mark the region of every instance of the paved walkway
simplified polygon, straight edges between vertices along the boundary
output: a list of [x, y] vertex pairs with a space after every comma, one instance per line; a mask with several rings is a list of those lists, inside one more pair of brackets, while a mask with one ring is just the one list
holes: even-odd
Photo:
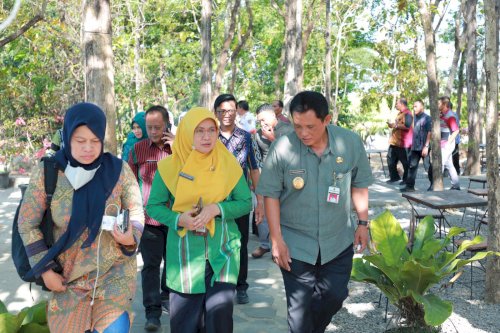
[[[280, 271], [272, 261], [269, 253], [258, 259], [250, 258], [248, 280], [250, 287], [248, 291], [251, 303], [244, 305], [234, 305], [234, 332], [239, 333], [287, 332], [286, 315], [286, 300]], [[25, 307], [33, 304], [32, 297], [36, 301], [48, 297], [48, 294], [35, 289], [30, 293], [28, 284], [23, 282], [18, 276], [12, 263], [10, 254], [11, 238], [11, 223], [21, 194], [17, 187], [12, 187], [8, 189], [0, 189], [0, 232], [3, 236], [0, 242], [0, 299], [7, 304], [8, 310], [16, 312]], [[370, 189], [370, 207], [376, 207], [406, 204], [406, 200], [402, 198], [398, 190], [398, 186], [385, 184], [383, 175], [379, 169], [376, 174], [379, 179]], [[143, 265], [140, 256], [137, 278], [138, 289], [133, 307], [136, 316], [133, 326], [132, 333], [142, 333], [145, 321], [142, 303], [140, 270]], [[426, 190], [429, 182], [423, 177], [418, 177], [416, 186], [418, 190]], [[161, 319], [163, 325], [161, 332], [170, 332], [168, 315], [164, 313]], [[258, 244], [258, 239], [251, 234], [249, 245], [249, 254]], [[466, 181], [462, 179], [462, 186], [466, 188]]]

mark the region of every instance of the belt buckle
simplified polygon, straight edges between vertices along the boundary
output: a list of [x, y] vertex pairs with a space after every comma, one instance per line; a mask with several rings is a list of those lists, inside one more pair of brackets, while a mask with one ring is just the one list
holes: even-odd
[[202, 232], [198, 231], [192, 231], [193, 234], [197, 236], [205, 236], [207, 235], [207, 231]]

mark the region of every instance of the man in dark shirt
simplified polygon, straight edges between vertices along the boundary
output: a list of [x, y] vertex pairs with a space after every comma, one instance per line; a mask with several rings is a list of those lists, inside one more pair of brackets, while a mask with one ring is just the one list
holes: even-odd
[[[263, 104], [257, 108], [257, 120], [260, 125], [260, 127], [255, 134], [255, 140], [257, 144], [257, 152], [262, 158], [262, 162], [264, 162], [271, 146], [272, 142], [284, 135], [293, 131], [293, 127], [289, 124], [278, 120], [272, 106], [269, 104]], [[252, 257], [257, 259], [262, 257], [266, 253], [270, 251], [269, 236], [269, 229], [267, 220], [264, 216], [261, 223], [257, 224], [260, 245], [252, 252]]]
[[386, 182], [390, 184], [397, 182], [401, 179], [397, 169], [397, 164], [399, 160], [403, 166], [404, 172], [400, 185], [404, 184], [406, 180], [409, 168], [408, 157], [412, 141], [412, 131], [411, 127], [412, 121], [412, 116], [407, 106], [407, 100], [404, 98], [399, 98], [396, 104], [396, 108], [399, 112], [394, 122], [387, 122], [389, 128], [392, 128], [392, 133], [389, 142], [389, 146], [387, 156], [387, 160], [390, 177], [390, 179]]
[[429, 144], [431, 133], [431, 117], [424, 113], [424, 105], [421, 100], [417, 100], [413, 106], [414, 113], [413, 134], [412, 144], [409, 159], [409, 170], [405, 187], [400, 189], [401, 192], [411, 192], [415, 191], [415, 181], [420, 160], [422, 158], [424, 162], [424, 168], [428, 171], [429, 163], [428, 155], [429, 151]]
[[290, 124], [290, 120], [285, 116], [282, 114], [284, 105], [282, 101], [280, 100], [274, 100], [272, 104], [274, 111], [278, 120], [286, 123]]
[[[237, 127], [235, 122], [237, 102], [234, 96], [230, 94], [222, 94], [215, 99], [214, 107], [215, 114], [220, 123], [220, 131], [219, 138], [226, 147], [236, 158], [240, 164], [243, 170], [243, 174], [247, 177], [248, 171], [252, 182], [253, 188], [257, 186], [260, 174], [252, 145], [252, 139], [249, 133]], [[237, 290], [237, 303], [244, 304], [250, 302], [247, 293], [248, 285], [247, 281], [248, 269], [248, 251], [247, 247], [249, 234], [249, 213], [235, 220], [241, 234], [240, 269], [236, 290]], [[263, 196], [257, 196], [257, 206], [255, 210], [256, 223], [260, 223], [264, 215], [263, 200]]]
[[[168, 289], [166, 285], [166, 276], [165, 265], [162, 273], [162, 277], [160, 282], [160, 268], [162, 260], [165, 260], [166, 253], [167, 227], [152, 219], [145, 211], [145, 225], [140, 244], [140, 250], [144, 264], [141, 272], [143, 297], [146, 319], [145, 329], [149, 331], [157, 331], [161, 326], [160, 318], [162, 313], [162, 303], [168, 311]], [[171, 154], [171, 147], [175, 136], [168, 131], [169, 123], [168, 111], [163, 106], [153, 106], [146, 111], [145, 119], [148, 138], [135, 144], [130, 152], [128, 163], [135, 175], [141, 189], [144, 207], [146, 207], [150, 194], [152, 182], [157, 169], [157, 162]]]

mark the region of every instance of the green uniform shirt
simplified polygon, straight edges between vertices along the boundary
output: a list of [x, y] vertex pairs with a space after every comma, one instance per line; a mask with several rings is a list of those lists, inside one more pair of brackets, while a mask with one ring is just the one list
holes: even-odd
[[[302, 143], [294, 132], [282, 137], [273, 144], [264, 164], [256, 192], [264, 196], [280, 200], [280, 221], [283, 237], [289, 249], [292, 258], [312, 264], [317, 262], [318, 254], [321, 253], [321, 264], [331, 261], [353, 242], [356, 222], [351, 219], [351, 188], [366, 188], [373, 183], [372, 173], [363, 144], [359, 136], [353, 132], [330, 124], [327, 128], [329, 143], [322, 156], [318, 157], [312, 150]], [[330, 187], [339, 188], [338, 203], [326, 202]], [[298, 176], [304, 180], [303, 189], [295, 189], [293, 182]]]
[[180, 213], [174, 212], [169, 208], [173, 206], [175, 199], [166, 186], [158, 172], [156, 172], [152, 185], [150, 197], [146, 206], [148, 215], [159, 222], [169, 227], [167, 239], [166, 259], [167, 271], [167, 286], [177, 292], [189, 294], [205, 293], [205, 274], [206, 260], [208, 260], [214, 272], [211, 284], [215, 281], [236, 284], [239, 271], [240, 258], [241, 236], [234, 219], [249, 213], [251, 209], [251, 195], [245, 178], [242, 176], [227, 199], [222, 202], [218, 203], [222, 216], [215, 219], [215, 236], [198, 236], [189, 231], [182, 239], [177, 232]]

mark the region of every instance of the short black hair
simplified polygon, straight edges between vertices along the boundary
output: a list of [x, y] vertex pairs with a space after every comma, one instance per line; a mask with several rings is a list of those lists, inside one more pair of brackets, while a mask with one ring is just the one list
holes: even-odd
[[399, 97], [399, 102], [402, 104], [407, 107], [408, 103], [406, 98], [402, 97], [400, 99]]
[[425, 106], [424, 102], [420, 99], [419, 99], [415, 101], [415, 103], [419, 103], [420, 104], [424, 107]]
[[320, 93], [312, 91], [303, 91], [294, 96], [290, 104], [290, 111], [293, 118], [293, 113], [304, 113], [313, 110], [318, 118], [323, 121], [327, 117], [329, 113], [329, 109], [327, 101], [325, 97]]
[[[282, 108], [284, 107], [283, 101], [281, 100], [275, 100], [278, 104], [279, 107]], [[274, 102], [273, 103], [274, 105]]]
[[234, 101], [235, 105], [237, 104], [237, 101], [235, 97], [231, 94], [221, 94], [215, 99], [214, 104], [214, 111], [216, 111], [219, 106], [224, 102], [230, 101]]
[[441, 96], [440, 98], [439, 96], [439, 101], [441, 101], [441, 103], [445, 105], [448, 109], [451, 109], [452, 107], [450, 99], [450, 97], [446, 96]]
[[160, 105], [155, 105], [153, 106], [152, 106], [146, 110], [145, 117], [147, 117], [147, 115], [154, 112], [158, 112], [161, 113], [163, 119], [165, 123], [165, 124], [170, 125], [170, 121], [168, 112], [166, 108]]
[[245, 111], [249, 111], [249, 105], [247, 101], [246, 100], [242, 100], [237, 103], [237, 107], [244, 109]]
[[266, 103], [261, 105], [256, 109], [256, 113], [257, 115], [264, 111], [269, 111], [273, 113], [274, 115], [274, 110], [271, 104]]

